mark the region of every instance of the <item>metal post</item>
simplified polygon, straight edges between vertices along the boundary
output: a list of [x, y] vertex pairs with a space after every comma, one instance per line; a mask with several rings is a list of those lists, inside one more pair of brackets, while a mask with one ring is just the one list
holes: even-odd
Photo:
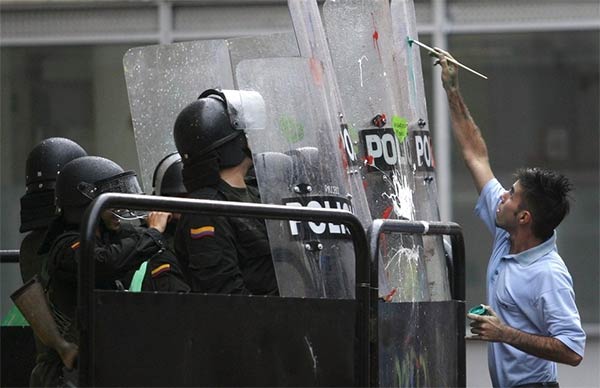
[[158, 11], [159, 33], [159, 40], [160, 44], [169, 44], [173, 41], [172, 37], [173, 25], [173, 14], [172, 3], [169, 1], [160, 0], [158, 4]]
[[[438, 196], [440, 215], [441, 221], [447, 221], [452, 219], [452, 201], [451, 186], [452, 182], [451, 161], [451, 146], [450, 125], [446, 98], [446, 94], [440, 80], [440, 71], [435, 67], [433, 74], [433, 101], [434, 123], [434, 149], [436, 162], [438, 189]], [[434, 47], [447, 48], [447, 25], [446, 13], [447, 9], [446, 0], [437, 0], [432, 2], [432, 7], [434, 26], [434, 30], [432, 38]]]
[[18, 263], [19, 261], [19, 250], [0, 250], [0, 263]]

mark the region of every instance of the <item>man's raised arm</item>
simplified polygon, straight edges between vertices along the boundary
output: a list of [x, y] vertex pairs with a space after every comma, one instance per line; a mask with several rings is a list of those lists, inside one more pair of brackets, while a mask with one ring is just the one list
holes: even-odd
[[454, 136], [460, 147], [462, 156], [466, 164], [472, 175], [478, 193], [480, 193], [486, 183], [494, 177], [489, 161], [487, 147], [480, 131], [478, 127], [472, 118], [468, 109], [464, 102], [459, 90], [458, 79], [458, 68], [452, 63], [446, 60], [447, 57], [451, 57], [449, 53], [438, 49], [439, 53], [439, 62], [442, 68], [442, 82], [447, 95], [451, 115], [451, 119]]

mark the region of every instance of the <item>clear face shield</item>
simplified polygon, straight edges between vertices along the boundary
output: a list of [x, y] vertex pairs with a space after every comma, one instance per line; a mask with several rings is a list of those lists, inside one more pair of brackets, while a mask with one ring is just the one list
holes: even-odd
[[261, 95], [257, 91], [237, 90], [221, 90], [221, 97], [224, 98], [231, 123], [233, 128], [244, 131], [251, 130], [257, 130], [264, 129], [266, 125], [266, 110], [265, 103]]
[[[143, 194], [134, 171], [127, 171], [113, 177], [95, 182], [94, 184], [83, 182], [79, 184], [78, 189], [83, 195], [92, 200], [103, 193], [116, 193], [139, 194]], [[125, 220], [129, 221], [143, 219], [147, 217], [148, 213], [147, 211], [124, 209], [111, 209], [111, 213], [120, 220]]]
[[197, 98], [200, 99], [211, 96], [216, 96], [222, 100], [225, 104], [230, 123], [233, 128], [241, 131], [266, 129], [266, 108], [264, 100], [259, 92], [246, 90], [232, 90], [208, 89]]

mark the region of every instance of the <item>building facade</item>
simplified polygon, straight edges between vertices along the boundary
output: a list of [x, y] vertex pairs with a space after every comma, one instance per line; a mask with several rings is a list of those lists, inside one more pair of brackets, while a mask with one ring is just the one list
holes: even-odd
[[[569, 176], [576, 186], [574, 207], [558, 233], [560, 251], [573, 275], [581, 315], [590, 339], [586, 361], [577, 369], [565, 369], [564, 376], [574, 376], [573, 385], [561, 380], [564, 386], [597, 386], [599, 316], [599, 168], [600, 134], [599, 89], [600, 3], [596, 0], [415, 0], [420, 41], [447, 49], [462, 62], [489, 76], [488, 82], [462, 72], [461, 85], [465, 99], [487, 140], [493, 167], [503, 185], [510, 185], [515, 167], [542, 166], [557, 169]], [[25, 161], [30, 148], [48, 136], [65, 136], [78, 142], [90, 153], [111, 158], [126, 168], [139, 170], [122, 67], [122, 55], [131, 47], [189, 40], [225, 38], [292, 31], [291, 20], [284, 0], [157, 0], [153, 1], [1, 0], [0, 7], [1, 138], [0, 249], [17, 249], [22, 237], [19, 233], [19, 199], [25, 188]], [[467, 305], [477, 304], [485, 300], [484, 276], [491, 241], [472, 212], [476, 197], [470, 178], [453, 146], [445, 96], [436, 70], [423, 55], [423, 70], [435, 152], [442, 219], [460, 223], [464, 228], [467, 251]], [[2, 315], [8, 308], [7, 295], [20, 284], [16, 264], [1, 265]], [[470, 358], [481, 363], [469, 366], [469, 385], [486, 385], [486, 367], [478, 355], [482, 348], [470, 344]]]

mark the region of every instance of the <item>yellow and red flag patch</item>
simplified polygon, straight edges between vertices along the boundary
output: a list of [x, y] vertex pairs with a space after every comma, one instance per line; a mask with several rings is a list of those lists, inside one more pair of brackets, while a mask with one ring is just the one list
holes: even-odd
[[170, 270], [170, 264], [166, 263], [167, 264], [163, 264], [151, 271], [151, 276], [154, 277], [155, 277], [161, 274], [162, 273]]
[[191, 228], [190, 231], [190, 237], [193, 239], [200, 239], [206, 237], [214, 237], [215, 231], [215, 230], [214, 226], [202, 226], [204, 227], [195, 228]]

